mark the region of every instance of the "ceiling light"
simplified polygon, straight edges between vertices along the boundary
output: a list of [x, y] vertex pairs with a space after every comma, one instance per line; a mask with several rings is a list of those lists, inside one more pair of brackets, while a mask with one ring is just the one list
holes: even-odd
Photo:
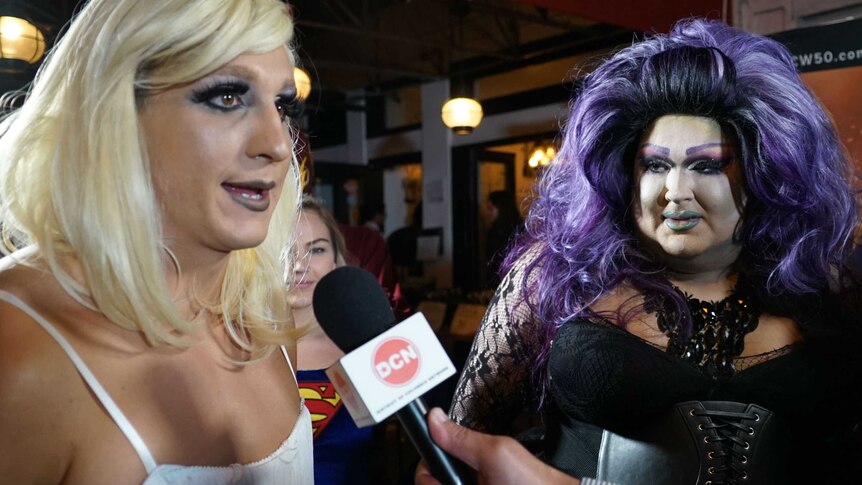
[[553, 142], [547, 141], [540, 141], [525, 145], [525, 153], [527, 160], [523, 168], [523, 173], [525, 177], [532, 177], [552, 163], [557, 153], [557, 150]]
[[44, 54], [46, 45], [43, 33], [33, 24], [21, 18], [9, 16], [0, 16], [0, 58], [18, 60], [33, 64], [39, 61]]
[[474, 99], [465, 97], [449, 99], [443, 106], [441, 112], [442, 119], [445, 125], [450, 128], [457, 134], [461, 135], [471, 133], [475, 127], [479, 125], [483, 117], [483, 112], [481, 104]]

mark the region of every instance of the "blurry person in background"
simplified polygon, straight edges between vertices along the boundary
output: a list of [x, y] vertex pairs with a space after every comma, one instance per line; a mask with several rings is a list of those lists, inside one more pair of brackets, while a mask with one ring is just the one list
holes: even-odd
[[510, 243], [515, 235], [520, 231], [523, 221], [513, 194], [508, 191], [495, 191], [490, 193], [485, 205], [485, 212], [489, 225], [486, 235], [486, 249], [487, 271], [486, 288], [495, 288], [500, 281], [500, 268]]
[[417, 248], [418, 240], [423, 228], [422, 201], [416, 204], [412, 213], [412, 218], [409, 225], [393, 231], [386, 240], [399, 280], [404, 281], [409, 277], [417, 277], [422, 276], [422, 262], [418, 260]]
[[371, 229], [381, 234], [384, 234], [384, 223], [386, 218], [385, 207], [382, 202], [372, 200], [363, 204], [360, 211], [360, 219], [364, 227]]
[[320, 202], [304, 195], [297, 224], [297, 235], [294, 248], [295, 260], [292, 286], [289, 299], [297, 327], [306, 331], [299, 341], [297, 348], [297, 375], [301, 393], [311, 413], [314, 442], [314, 476], [316, 485], [355, 484], [369, 483], [369, 457], [372, 435], [372, 427], [357, 428], [324, 371], [345, 354], [325, 334], [315, 318], [312, 304], [314, 291], [320, 279], [336, 268], [345, 265], [347, 255], [345, 242], [332, 215]]
[[352, 226], [338, 223], [338, 227], [344, 238], [347, 247], [348, 263], [366, 270], [374, 275], [386, 293], [398, 322], [413, 313], [409, 303], [402, 292], [400, 281], [392, 262], [386, 242], [381, 233], [373, 229], [363, 226]]

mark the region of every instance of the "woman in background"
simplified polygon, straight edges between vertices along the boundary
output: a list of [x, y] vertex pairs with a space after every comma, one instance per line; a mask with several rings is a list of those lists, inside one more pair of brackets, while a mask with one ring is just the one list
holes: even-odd
[[487, 217], [490, 223], [486, 236], [487, 281], [486, 286], [494, 289], [500, 281], [500, 268], [506, 254], [506, 250], [516, 234], [520, 231], [523, 221], [513, 194], [508, 191], [495, 191], [490, 193], [485, 207]]
[[0, 478], [5, 483], [121, 484], [241, 484], [312, 483], [310, 416], [301, 401], [293, 372], [296, 335], [286, 302], [285, 257], [291, 244], [299, 194], [290, 117], [295, 103], [291, 16], [279, 0], [158, 0], [93, 0], [86, 4], [46, 60], [24, 105], [3, 122], [0, 131], [0, 216], [6, 241], [15, 251], [0, 262]]
[[509, 272], [502, 281], [477, 334], [449, 413], [457, 422], [475, 429], [502, 434], [526, 403], [544, 401], [547, 427], [543, 456], [550, 464], [576, 477], [596, 477], [630, 485], [672, 483], [846, 483], [859, 478], [860, 456], [859, 423], [862, 410], [859, 346], [858, 293], [842, 267], [858, 219], [849, 163], [826, 113], [801, 82], [788, 51], [776, 42], [713, 21], [682, 20], [669, 34], [652, 36], [617, 53], [588, 75], [572, 106], [561, 151], [544, 174], [523, 235], [509, 259]]
[[314, 472], [316, 485], [352, 484], [367, 483], [369, 472], [369, 458], [372, 427], [357, 428], [324, 371], [345, 354], [326, 336], [315, 317], [312, 305], [313, 292], [320, 279], [337, 267], [344, 266], [347, 255], [344, 240], [332, 215], [319, 201], [304, 195], [297, 225], [297, 237], [295, 245], [295, 264], [293, 274], [293, 285], [289, 294], [289, 299], [297, 326], [306, 331], [297, 343], [297, 374], [301, 394], [311, 412], [314, 441]]

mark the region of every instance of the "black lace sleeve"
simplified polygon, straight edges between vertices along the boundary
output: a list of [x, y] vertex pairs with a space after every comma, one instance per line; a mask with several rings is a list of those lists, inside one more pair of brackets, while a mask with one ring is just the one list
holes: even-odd
[[526, 263], [518, 262], [501, 281], [487, 309], [474, 340], [463, 371], [458, 382], [449, 414], [454, 421], [473, 429], [494, 433], [506, 433], [513, 420], [533, 399], [528, 393], [532, 368], [541, 340], [533, 314], [522, 295], [522, 285]]

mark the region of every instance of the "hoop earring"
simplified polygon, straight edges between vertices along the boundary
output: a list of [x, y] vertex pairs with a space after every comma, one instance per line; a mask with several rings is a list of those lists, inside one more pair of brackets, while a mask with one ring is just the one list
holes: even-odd
[[163, 245], [162, 247], [168, 256], [176, 270], [177, 274], [178, 281], [181, 277], [181, 270], [179, 261], [175, 254], [168, 247]]

